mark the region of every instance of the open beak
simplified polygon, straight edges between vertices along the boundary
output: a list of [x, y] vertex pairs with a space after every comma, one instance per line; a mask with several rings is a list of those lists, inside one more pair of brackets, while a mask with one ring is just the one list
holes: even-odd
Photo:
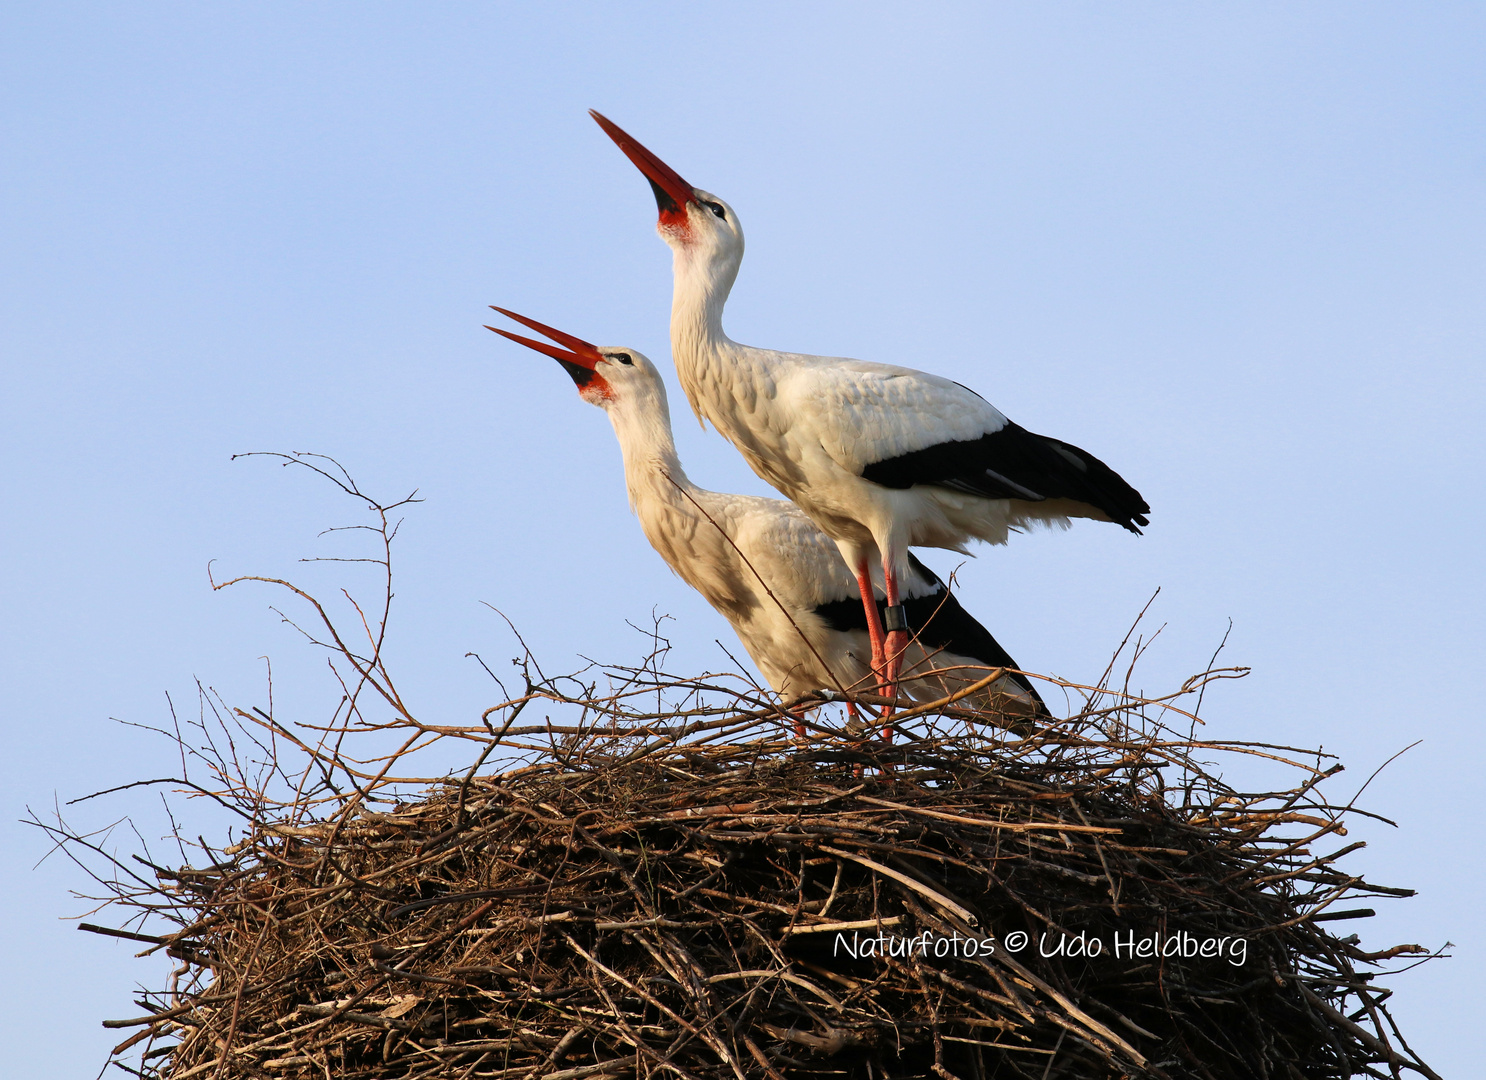
[[622, 129], [595, 110], [590, 110], [590, 114], [601, 127], [648, 179], [654, 192], [661, 220], [668, 223], [676, 223], [678, 218], [684, 220], [684, 208], [687, 203], [696, 201], [694, 189], [677, 173]]
[[492, 309], [563, 345], [565, 349], [487, 325], [487, 329], [555, 359], [560, 363], [581, 390], [587, 389], [596, 381], [602, 385], [604, 380], [595, 367], [603, 357], [594, 345], [506, 309], [491, 305]]

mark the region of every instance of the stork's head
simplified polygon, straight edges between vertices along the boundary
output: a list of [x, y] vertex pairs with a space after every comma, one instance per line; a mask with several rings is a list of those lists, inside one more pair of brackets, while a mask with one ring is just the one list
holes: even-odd
[[612, 347], [599, 347], [511, 311], [491, 305], [493, 309], [558, 343], [559, 347], [493, 327], [485, 328], [557, 360], [573, 380], [582, 399], [613, 413], [617, 411], [645, 414], [659, 408], [663, 414], [666, 410], [664, 385], [659, 373], [651, 361], [637, 350]]
[[715, 195], [694, 187], [631, 136], [598, 112], [590, 110], [590, 114], [650, 182], [659, 212], [658, 233], [679, 254], [701, 258], [702, 262], [731, 264], [735, 272], [743, 254], [744, 240], [740, 223], [731, 207]]

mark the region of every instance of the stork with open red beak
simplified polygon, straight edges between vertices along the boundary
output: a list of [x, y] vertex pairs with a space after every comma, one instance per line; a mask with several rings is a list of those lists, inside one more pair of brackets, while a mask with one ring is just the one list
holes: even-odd
[[[1040, 525], [1066, 527], [1073, 516], [1111, 521], [1138, 535], [1150, 508], [1137, 491], [1100, 460], [1073, 445], [1025, 430], [965, 386], [931, 374], [893, 365], [761, 349], [733, 342], [722, 329], [722, 312], [744, 254], [744, 238], [736, 213], [720, 198], [693, 186], [618, 126], [594, 111], [593, 117], [650, 182], [659, 211], [658, 232], [673, 251], [674, 289], [670, 328], [673, 357], [682, 387], [699, 418], [710, 422], [737, 447], [757, 474], [791, 499], [835, 542], [856, 580], [872, 639], [874, 664], [890, 688], [895, 680], [905, 642], [902, 584], [909, 578], [911, 545], [964, 550], [968, 540], [1005, 543], [1009, 533]], [[887, 606], [880, 620], [871, 587], [873, 566], [881, 566]]]
[[[492, 327], [495, 332], [557, 360], [577, 384], [581, 398], [606, 410], [619, 440], [631, 505], [649, 542], [677, 574], [700, 593], [730, 623], [765, 679], [787, 701], [814, 690], [870, 691], [875, 681], [868, 630], [854, 577], [843, 564], [833, 543], [793, 504], [775, 499], [712, 492], [691, 483], [677, 457], [664, 383], [653, 364], [635, 349], [600, 347], [498, 307], [494, 309], [555, 342], [557, 346]], [[920, 701], [935, 700], [987, 676], [987, 668], [1015, 669], [1017, 665], [986, 629], [968, 614], [933, 573], [911, 556], [900, 588], [913, 637], [904, 655], [903, 692]], [[1046, 710], [1030, 680], [1013, 670], [967, 701], [1015, 729]]]

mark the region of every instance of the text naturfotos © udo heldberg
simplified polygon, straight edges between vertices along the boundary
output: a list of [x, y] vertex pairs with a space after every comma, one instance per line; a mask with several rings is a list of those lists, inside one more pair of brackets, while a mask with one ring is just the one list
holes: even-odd
[[[1230, 936], [1199, 937], [1186, 931], [1138, 933], [1130, 930], [1114, 932], [1109, 941], [1098, 936], [1042, 933], [1035, 942], [1037, 954], [1045, 958], [1054, 957], [1121, 960], [1165, 958], [1195, 958], [1222, 959], [1234, 966], [1242, 966], [1247, 961], [1248, 943], [1245, 938]], [[1031, 935], [1021, 930], [1005, 934], [999, 943], [991, 937], [979, 938], [954, 933], [948, 937], [928, 931], [912, 936], [881, 934], [864, 937], [854, 930], [849, 941], [843, 932], [836, 932], [832, 955], [858, 959], [878, 957], [969, 958], [994, 954], [999, 947], [1009, 954], [1023, 953], [1033, 944]]]

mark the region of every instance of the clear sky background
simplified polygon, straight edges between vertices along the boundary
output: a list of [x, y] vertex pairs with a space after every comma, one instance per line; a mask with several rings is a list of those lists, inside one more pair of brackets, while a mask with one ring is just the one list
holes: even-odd
[[[317, 721], [336, 696], [322, 661], [277, 619], [261, 586], [211, 593], [206, 572], [292, 575], [328, 592], [356, 571], [297, 558], [352, 553], [351, 539], [319, 530], [357, 520], [356, 508], [311, 477], [233, 452], [308, 450], [337, 456], [374, 493], [422, 492], [402, 532], [392, 665], [426, 719], [465, 723], [498, 698], [467, 651], [503, 664], [516, 648], [490, 603], [509, 615], [550, 670], [638, 658], [651, 612], [670, 614], [676, 670], [723, 666], [728, 627], [663, 567], [628, 514], [612, 432], [555, 365], [482, 330], [497, 302], [598, 342], [640, 348], [668, 372], [669, 262], [646, 183], [584, 113], [596, 106], [740, 213], [750, 247], [726, 322], [739, 341], [921, 366], [973, 386], [1023, 425], [1088, 447], [1137, 485], [1155, 509], [1145, 538], [1093, 523], [930, 564], [959, 572], [963, 599], [1025, 666], [1083, 681], [1097, 676], [1131, 620], [1159, 586], [1148, 623], [1166, 628], [1136, 674], [1144, 689], [1166, 691], [1203, 666], [1233, 620], [1223, 661], [1255, 669], [1207, 696], [1210, 735], [1323, 746], [1348, 764], [1330, 791], [1343, 801], [1392, 753], [1424, 740], [1373, 782], [1362, 804], [1399, 824], [1355, 829], [1354, 873], [1421, 892], [1353, 928], [1368, 947], [1456, 942], [1455, 956], [1395, 979], [1394, 1011], [1415, 1047], [1446, 1076], [1479, 1064], [1481, 815], [1483, 267], [1486, 262], [1486, 10], [1469, 3], [1154, 4], [73, 4], [0, 7], [0, 557], [0, 674], [5, 692], [0, 1018], [14, 1076], [92, 1076], [118, 1037], [98, 1021], [133, 1014], [132, 984], [159, 977], [129, 946], [76, 932], [82, 874], [16, 820], [98, 788], [172, 772], [170, 747], [135, 727], [193, 711], [198, 677], [236, 705], [265, 703], [265, 656], [273, 660], [278, 715]], [[681, 449], [694, 480], [720, 490], [765, 491], [729, 446], [691, 421], [672, 382]], [[95, 829], [130, 811], [151, 840], [164, 831], [155, 794], [71, 808], [73, 823]]]

